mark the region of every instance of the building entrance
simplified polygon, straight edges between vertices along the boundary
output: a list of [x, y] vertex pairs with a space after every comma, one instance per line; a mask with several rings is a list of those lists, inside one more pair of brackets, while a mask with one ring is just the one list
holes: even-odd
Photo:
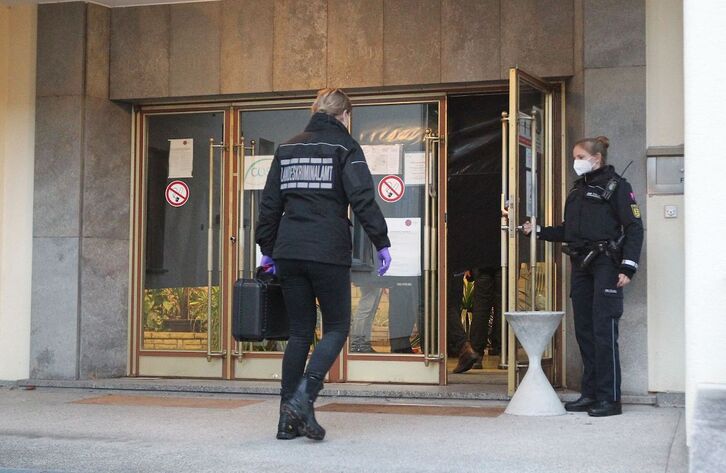
[[[481, 384], [483, 389], [494, 390], [505, 387], [511, 395], [526, 369], [526, 356], [503, 317], [505, 311], [548, 310], [561, 306], [561, 259], [550, 244], [526, 237], [519, 231], [518, 222], [523, 219], [536, 219], [543, 225], [550, 225], [560, 217], [562, 136], [561, 129], [561, 92], [549, 84], [514, 68], [510, 73], [510, 92], [450, 95], [447, 104], [448, 115], [447, 268], [447, 383]], [[551, 382], [562, 385], [563, 330], [553, 337], [543, 360]]]
[[[470, 381], [460, 376], [478, 376], [482, 382], [498, 379], [514, 387], [520, 365], [506, 361], [518, 357], [513, 334], [497, 324], [503, 309], [533, 302], [538, 309], [554, 303], [556, 271], [551, 249], [543, 247], [532, 256], [512, 217], [541, 215], [541, 222], [554, 217], [554, 142], [552, 114], [555, 99], [551, 87], [526, 89], [515, 84], [496, 93], [439, 94], [354, 97], [351, 134], [362, 145], [378, 191], [377, 198], [389, 226], [394, 264], [385, 278], [375, 275], [374, 251], [361, 226], [351, 214], [353, 246], [351, 328], [349, 340], [329, 375], [329, 381], [439, 384]], [[134, 183], [135, 209], [130, 373], [134, 375], [267, 380], [279, 379], [285, 342], [237, 343], [231, 336], [231, 288], [237, 277], [250, 277], [262, 255], [253, 241], [260, 197], [275, 148], [305, 127], [310, 115], [308, 101], [276, 101], [196, 106], [146, 106], [137, 110], [135, 118], [136, 149]], [[464, 289], [452, 296], [452, 282], [470, 268], [481, 290], [480, 276], [491, 269], [493, 291], [499, 291], [500, 309], [490, 306], [486, 321], [484, 366], [504, 371], [477, 370], [447, 379], [447, 347], [456, 336], [448, 326], [447, 296], [462, 298]], [[516, 127], [501, 112], [521, 109], [521, 119]], [[465, 317], [462, 326], [466, 338], [474, 337], [472, 327], [481, 327]], [[181, 190], [183, 202], [168, 198], [169, 188]], [[559, 345], [554, 342], [549, 358], [555, 360]], [[539, 262], [530, 275], [529, 261]], [[533, 195], [539, 214], [532, 214]], [[522, 146], [513, 150], [512, 140]], [[514, 277], [508, 269], [518, 268]]]

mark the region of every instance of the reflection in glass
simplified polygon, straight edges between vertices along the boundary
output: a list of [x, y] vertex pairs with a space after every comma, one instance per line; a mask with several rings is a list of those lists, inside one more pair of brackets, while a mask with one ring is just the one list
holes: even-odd
[[[544, 126], [545, 94], [523, 81], [520, 82], [518, 132], [519, 177], [518, 214], [522, 221], [536, 217], [539, 224], [544, 221], [545, 211], [545, 167], [544, 152], [546, 148]], [[536, 261], [531, 261], [531, 236], [519, 232], [518, 240], [517, 310], [545, 310], [547, 297], [545, 265], [545, 241], [536, 240]], [[533, 150], [533, 133], [535, 129], [534, 142], [536, 150]], [[534, 291], [534, 305], [532, 295]]]
[[[384, 201], [377, 192], [377, 201], [389, 224], [389, 236], [395, 237], [390, 231], [400, 224], [405, 233], [406, 226], [420, 229], [410, 245], [392, 245], [391, 250], [394, 262], [389, 276], [379, 277], [376, 273], [375, 249], [365, 234], [359, 221], [353, 215], [352, 317], [350, 339], [350, 352], [355, 353], [418, 353], [422, 352], [424, 323], [423, 264], [424, 258], [423, 245], [425, 194], [424, 184], [413, 177], [422, 164], [425, 129], [438, 130], [438, 103], [420, 104], [355, 106], [352, 115], [352, 135], [369, 155], [367, 157], [376, 189], [386, 175], [396, 175], [406, 182], [405, 191], [399, 201], [391, 203]], [[398, 270], [396, 265], [407, 259], [414, 263]]]
[[[219, 334], [220, 312], [220, 292], [219, 283], [221, 275], [220, 254], [220, 192], [221, 152], [216, 152], [214, 158], [213, 189], [209, 190], [209, 139], [213, 137], [218, 144], [223, 140], [224, 116], [221, 112], [154, 115], [147, 116], [145, 258], [143, 313], [143, 327], [144, 333], [142, 350], [179, 350], [208, 351], [208, 303], [211, 296], [211, 350], [218, 351], [222, 348]], [[178, 177], [169, 174], [169, 139], [193, 139], [193, 177]], [[182, 180], [190, 189], [188, 202], [180, 207], [173, 207], [166, 202], [165, 194], [166, 186], [174, 180]], [[208, 287], [208, 272], [207, 259], [209, 243], [213, 250], [213, 268], [211, 293]], [[213, 204], [213, 237], [211, 243], [208, 238], [209, 206], [210, 197]]]
[[[310, 109], [269, 110], [240, 111], [241, 132], [245, 140], [245, 181], [243, 220], [244, 246], [240, 251], [244, 251], [243, 260], [243, 276], [248, 278], [253, 276], [261, 255], [260, 249], [254, 242], [254, 236], [259, 207], [266, 176], [277, 146], [303, 131], [311, 116]], [[242, 344], [243, 351], [259, 351], [274, 352], [285, 351], [286, 341], [263, 341], [261, 342], [247, 342]], [[320, 323], [321, 317], [319, 312], [315, 340], [320, 339]]]

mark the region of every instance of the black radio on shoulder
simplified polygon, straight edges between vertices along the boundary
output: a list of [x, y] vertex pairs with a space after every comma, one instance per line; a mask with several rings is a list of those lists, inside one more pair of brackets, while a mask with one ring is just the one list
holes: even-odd
[[617, 177], [612, 177], [607, 183], [604, 190], [601, 194], [602, 199], [608, 202], [616, 190], [621, 180]]
[[235, 282], [233, 296], [232, 335], [236, 341], [288, 340], [289, 336], [288, 319], [281, 286], [274, 275], [264, 272], [264, 268], [257, 268], [256, 277], [252, 279], [240, 279]]

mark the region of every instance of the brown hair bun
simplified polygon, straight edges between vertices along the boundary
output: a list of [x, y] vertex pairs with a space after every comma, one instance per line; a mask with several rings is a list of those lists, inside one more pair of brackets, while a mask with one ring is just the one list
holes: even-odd
[[605, 149], [609, 148], [609, 139], [605, 136], [599, 136], [595, 138], [595, 142], [596, 141], [602, 144], [602, 145]]

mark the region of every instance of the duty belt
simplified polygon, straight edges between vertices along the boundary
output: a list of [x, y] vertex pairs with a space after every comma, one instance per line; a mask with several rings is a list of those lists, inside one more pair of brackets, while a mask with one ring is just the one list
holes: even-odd
[[593, 242], [589, 242], [581, 246], [574, 247], [564, 244], [562, 248], [564, 253], [572, 256], [583, 257], [579, 266], [583, 269], [587, 268], [600, 254], [604, 254], [611, 258], [614, 264], [618, 265], [620, 260], [620, 252], [624, 239], [624, 235], [622, 235], [616, 240], [604, 240]]

